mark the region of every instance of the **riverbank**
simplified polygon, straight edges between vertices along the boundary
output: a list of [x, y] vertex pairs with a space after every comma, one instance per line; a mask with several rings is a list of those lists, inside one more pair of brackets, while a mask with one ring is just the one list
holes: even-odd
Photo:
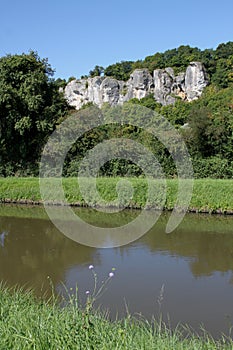
[[[194, 183], [193, 195], [188, 210], [191, 212], [229, 214], [233, 214], [233, 180], [209, 179], [196, 179]], [[11, 177], [7, 178], [0, 178], [0, 203], [6, 203], [31, 204], [42, 204], [38, 178], [24, 178]], [[139, 209], [145, 205], [147, 193], [147, 183], [146, 179], [140, 178], [127, 178], [131, 181], [134, 191], [133, 198], [127, 203], [127, 207]], [[78, 186], [76, 178], [64, 178], [63, 184], [67, 202], [72, 205], [81, 207], [87, 205], [84, 200]], [[121, 178], [97, 178], [97, 188], [101, 196], [107, 201], [114, 201], [117, 197], [116, 186]], [[177, 196], [177, 192], [178, 180], [174, 179], [167, 180], [166, 200], [164, 206], [164, 210], [173, 210]], [[97, 206], [102, 204], [95, 198], [91, 198], [93, 204]], [[56, 200], [50, 202], [56, 205]], [[151, 206], [153, 207], [153, 202]]]
[[125, 349], [129, 350], [146, 349], [184, 349], [204, 349], [208, 350], [227, 349], [232, 349], [233, 344], [232, 340], [224, 337], [221, 340], [215, 341], [204, 332], [202, 337], [195, 335], [184, 326], [182, 333], [178, 328], [173, 332], [160, 322], [150, 324], [149, 322], [137, 320], [129, 316], [125, 319], [121, 321], [114, 321], [110, 322], [108, 318], [102, 314], [90, 310], [88, 306], [82, 311], [78, 306], [77, 294], [70, 298], [70, 302], [68, 306], [61, 309], [55, 299], [50, 299], [50, 301], [38, 300], [30, 293], [17, 289], [9, 290], [0, 286], [0, 331], [1, 335], [0, 340], [0, 349], [38, 349], [94, 349]]

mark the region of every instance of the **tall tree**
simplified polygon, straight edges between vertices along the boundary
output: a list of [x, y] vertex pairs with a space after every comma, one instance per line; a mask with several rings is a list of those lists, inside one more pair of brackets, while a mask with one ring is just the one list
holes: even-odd
[[32, 51], [28, 54], [16, 55], [10, 55], [0, 58], [0, 170], [2, 175], [9, 175], [11, 170], [12, 173], [20, 169], [28, 167], [33, 168], [38, 160], [45, 140], [55, 127], [58, 118], [62, 116], [68, 107], [63, 97], [59, 92], [57, 86], [52, 78], [54, 72], [46, 59], [40, 59], [37, 53]]

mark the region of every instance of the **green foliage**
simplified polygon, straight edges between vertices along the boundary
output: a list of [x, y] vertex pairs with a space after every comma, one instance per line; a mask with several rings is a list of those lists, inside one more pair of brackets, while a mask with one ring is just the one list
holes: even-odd
[[73, 76], [71, 76], [70, 78], [69, 76], [67, 83], [68, 83], [72, 81], [77, 79]]
[[47, 59], [40, 59], [36, 52], [30, 52], [29, 54], [15, 55], [10, 55], [0, 58], [0, 164], [1, 168], [6, 168], [5, 175], [9, 175], [7, 169], [12, 168], [14, 173], [21, 168], [34, 167], [39, 158], [41, 150], [48, 135], [54, 128], [59, 117], [63, 116], [67, 108], [66, 103], [61, 95], [58, 91], [58, 87], [61, 82], [54, 82], [52, 79], [53, 71], [48, 63]]
[[101, 75], [104, 71], [104, 68], [101, 66], [96, 65], [93, 70], [90, 71], [89, 74], [90, 77], [101, 76]]
[[221, 58], [217, 60], [215, 73], [213, 74], [212, 79], [212, 83], [221, 88], [225, 88], [229, 86], [229, 84], [233, 82], [233, 55], [232, 55], [227, 58], [228, 59]]
[[[153, 55], [147, 56], [144, 60], [132, 61], [123, 61], [109, 66], [104, 69], [104, 75], [113, 77], [119, 80], [127, 81], [133, 70], [140, 68], [147, 68], [152, 74], [155, 69], [162, 69], [166, 67], [172, 67], [176, 74], [185, 71], [190, 62], [195, 61], [199, 61], [203, 63], [206, 69], [210, 79], [210, 82], [221, 88], [227, 88], [233, 81], [233, 42], [226, 43], [223, 43], [218, 46], [216, 50], [210, 49], [201, 50], [196, 47], [191, 47], [188, 45], [182, 45], [177, 48], [168, 50], [163, 53], [158, 52]], [[99, 75], [101, 74], [95, 74], [92, 76]]]
[[104, 69], [104, 75], [106, 76], [110, 76], [116, 78], [116, 79], [125, 81], [129, 79], [130, 73], [132, 72], [133, 64], [132, 66], [133, 62], [131, 61], [122, 61], [122, 62], [114, 64], [109, 66]]
[[[199, 99], [189, 103], [181, 100], [177, 99], [174, 105], [161, 106], [154, 101], [153, 96], [149, 96], [141, 100], [135, 99], [131, 100], [130, 103], [137, 104], [153, 109], [168, 120], [182, 135], [188, 147], [193, 163], [195, 177], [232, 178], [233, 140], [233, 90], [231, 87], [219, 90], [211, 84]], [[162, 145], [160, 145], [154, 141], [150, 144], [153, 151], [160, 161], [167, 176], [174, 176], [174, 165]], [[146, 142], [147, 136], [145, 139], [140, 141]], [[184, 123], [187, 126], [183, 127]]]
[[233, 151], [233, 89], [231, 88], [221, 90], [217, 92], [210, 87], [203, 96], [198, 100], [192, 103], [189, 115], [188, 114], [187, 120], [190, 124], [190, 128], [187, 132], [185, 137], [190, 150], [191, 154], [199, 154], [200, 157], [216, 156], [220, 158], [224, 158], [229, 161], [232, 161]]
[[180, 72], [185, 70], [188, 65], [191, 61], [199, 61], [201, 58], [201, 53], [200, 49], [196, 48], [193, 48], [188, 45], [185, 46], [183, 45], [176, 49], [174, 49], [168, 50], [163, 53], [157, 53], [154, 55], [146, 57], [142, 64], [145, 68], [148, 68], [152, 73], [154, 69], [156, 69], [168, 67], [172, 67], [174, 68], [176, 73]]
[[[65, 87], [67, 83], [65, 79], [64, 79], [59, 78], [54, 81], [54, 82], [58, 87], [59, 88], [65, 88]], [[69, 80], [68, 81], [69, 83]]]
[[138, 104], [145, 107], [155, 111], [160, 111], [161, 105], [155, 101], [153, 94], [149, 94], [149, 95], [139, 100], [140, 99], [135, 98], [130, 100], [130, 103]]
[[219, 44], [216, 50], [215, 51], [215, 57], [216, 59], [223, 58], [227, 58], [232, 55], [233, 55], [233, 42], [226, 42], [228, 43], [223, 43]]
[[190, 127], [189, 131], [187, 132], [188, 136], [187, 142], [188, 142], [194, 154], [198, 154], [204, 156], [208, 156], [212, 155], [213, 151], [213, 149], [212, 151], [213, 145], [209, 144], [207, 137], [207, 131], [208, 129], [211, 125], [211, 120], [208, 109], [205, 107], [193, 106], [193, 108], [188, 118], [188, 122]]
[[225, 158], [221, 158], [216, 156], [210, 156], [212, 157], [204, 158], [198, 157], [194, 157], [192, 161], [193, 165], [195, 178], [211, 178], [216, 179], [229, 178], [233, 179], [233, 162]]
[[184, 125], [187, 121], [189, 115], [190, 115], [193, 103], [187, 103], [179, 99], [177, 99], [174, 105], [171, 105], [161, 106], [159, 110], [157, 110], [160, 114], [166, 118], [170, 123], [176, 127], [178, 127]]

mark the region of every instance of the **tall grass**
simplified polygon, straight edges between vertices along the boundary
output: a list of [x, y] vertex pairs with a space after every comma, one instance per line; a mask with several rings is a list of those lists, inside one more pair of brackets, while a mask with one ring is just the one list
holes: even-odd
[[78, 298], [77, 294], [71, 297], [68, 305], [64, 308], [60, 308], [57, 301], [54, 297], [48, 301], [35, 299], [31, 292], [23, 292], [19, 289], [10, 290], [0, 286], [0, 349], [28, 350], [31, 349], [43, 350], [68, 349], [91, 349], [106, 350], [110, 349], [145, 350], [157, 349], [161, 350], [202, 349], [210, 350], [217, 349], [233, 349], [233, 340], [222, 337], [222, 339], [215, 341], [205, 333], [201, 338], [186, 329], [182, 332], [181, 328], [173, 331], [169, 329], [161, 322], [155, 322], [151, 323], [141, 320], [137, 320], [129, 316], [123, 320], [109, 321], [107, 316], [91, 310], [86, 307], [83, 309], [79, 308]]
[[[215, 212], [223, 213], [228, 212], [233, 213], [233, 180], [205, 179], [196, 179], [194, 183], [193, 195], [188, 210], [200, 212]], [[41, 203], [41, 198], [38, 178], [0, 178], [0, 202]], [[147, 181], [142, 178], [127, 178], [131, 181], [134, 191], [133, 198], [126, 204], [132, 208], [140, 208], [144, 206], [146, 202], [147, 190]], [[85, 206], [85, 202], [80, 192], [76, 178], [64, 178], [63, 183], [66, 199], [69, 203], [78, 205]], [[100, 194], [106, 201], [114, 201], [117, 197], [117, 193], [116, 188], [119, 178], [97, 178], [97, 187]], [[169, 179], [167, 183], [166, 199], [164, 209], [173, 210], [177, 195], [177, 189], [178, 181]], [[90, 198], [91, 204], [99, 205], [103, 204], [93, 196]], [[158, 191], [152, 199], [151, 207], [157, 201], [156, 196], [161, 195]], [[88, 179], [86, 183], [88, 187]]]

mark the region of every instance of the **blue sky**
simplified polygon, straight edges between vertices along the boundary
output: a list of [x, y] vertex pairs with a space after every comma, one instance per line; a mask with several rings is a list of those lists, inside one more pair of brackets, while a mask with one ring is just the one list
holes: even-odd
[[57, 0], [10, 0], [6, 1], [2, 0], [0, 8], [1, 19], [0, 24], [0, 56], [18, 53], [27, 52], [31, 49], [37, 51], [41, 58], [47, 57], [49, 62], [56, 71], [55, 77], [67, 78], [71, 76], [79, 77], [87, 73], [96, 65], [107, 66], [122, 60], [131, 60], [142, 59], [146, 56], [185, 44], [202, 48], [215, 48], [221, 42], [233, 41], [233, 0], [224, 0], [220, 1], [214, 0], [165, 0], [161, 1], [153, 0], [120, 0], [114, 1], [108, 0], [80, 0], [69, 0], [65, 1]]

